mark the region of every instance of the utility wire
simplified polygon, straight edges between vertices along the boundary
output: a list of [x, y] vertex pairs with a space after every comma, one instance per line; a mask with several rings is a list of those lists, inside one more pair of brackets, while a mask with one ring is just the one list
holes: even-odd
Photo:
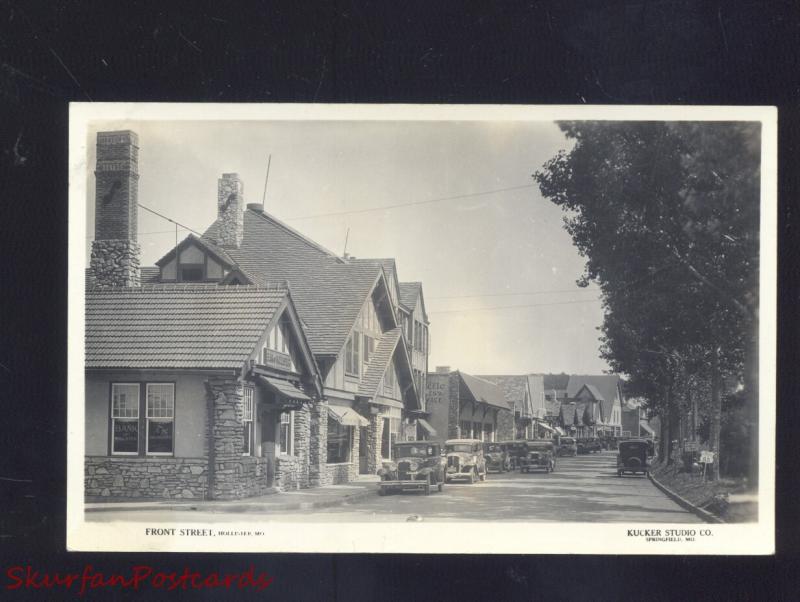
[[172, 219], [145, 206], [139, 203], [136, 204], [143, 209], [160, 217], [197, 235], [202, 237], [203, 235], [199, 232]]
[[506, 296], [520, 296], [529, 295], [552, 294], [562, 293], [585, 292], [595, 292], [601, 290], [598, 288], [579, 288], [575, 289], [567, 289], [559, 290], [539, 291], [517, 292], [491, 293], [459, 295], [441, 296], [433, 296], [427, 297], [428, 300], [441, 299], [450, 299], [473, 298], [485, 297]]
[[451, 196], [396, 204], [377, 207], [345, 211], [316, 214], [286, 218], [285, 221], [293, 221], [324, 217], [338, 216], [365, 213], [418, 205], [436, 203], [446, 201], [487, 195], [536, 187], [536, 184], [523, 185]]
[[429, 314], [462, 313], [478, 311], [484, 311], [508, 309], [519, 308], [525, 308], [551, 306], [553, 306], [586, 303], [601, 302], [603, 299], [589, 299], [585, 300], [581, 300], [535, 304], [526, 304], [512, 305], [488, 307], [470, 308], [450, 310], [430, 311], [427, 313]]

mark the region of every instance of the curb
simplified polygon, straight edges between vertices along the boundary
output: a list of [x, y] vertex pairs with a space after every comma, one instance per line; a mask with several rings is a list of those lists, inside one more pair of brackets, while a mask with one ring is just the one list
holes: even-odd
[[706, 522], [710, 523], [725, 524], [725, 521], [713, 514], [693, 504], [661, 483], [648, 472], [648, 477], [655, 486], [683, 508], [691, 512]]
[[363, 491], [347, 495], [337, 499], [308, 502], [296, 502], [279, 504], [235, 503], [229, 505], [205, 506], [205, 502], [194, 504], [156, 504], [133, 507], [119, 508], [112, 502], [102, 507], [90, 508], [85, 508], [86, 513], [121, 511], [128, 512], [155, 511], [161, 510], [168, 511], [203, 511], [225, 513], [248, 512], [263, 513], [330, 508], [352, 503], [372, 495], [377, 495], [377, 490], [366, 489]]

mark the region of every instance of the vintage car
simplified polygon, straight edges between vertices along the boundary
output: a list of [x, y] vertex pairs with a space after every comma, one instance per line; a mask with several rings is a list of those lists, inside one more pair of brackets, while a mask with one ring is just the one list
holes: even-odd
[[618, 444], [617, 467], [617, 475], [621, 476], [625, 473], [629, 473], [634, 474], [641, 473], [646, 476], [649, 474], [648, 445], [647, 441], [640, 439], [632, 439], [623, 441]]
[[550, 440], [529, 440], [527, 443], [527, 455], [520, 460], [520, 468], [521, 472], [529, 473], [532, 470], [539, 470], [543, 469], [547, 472], [551, 472], [555, 470], [555, 448], [554, 443]]
[[519, 466], [521, 458], [527, 455], [527, 442], [524, 440], [513, 440], [509, 441], [504, 441], [500, 443], [505, 447], [509, 460], [510, 471], [516, 470]]
[[379, 483], [379, 494], [383, 495], [396, 491], [422, 491], [428, 496], [435, 486], [441, 493], [445, 480], [445, 467], [440, 443], [427, 441], [400, 442], [393, 445], [392, 450], [393, 461], [384, 463], [377, 473], [381, 479]]
[[486, 477], [486, 464], [483, 451], [483, 445], [480, 440], [472, 439], [453, 439], [445, 442], [446, 466], [445, 482], [457, 479], [466, 479], [471, 484], [479, 480], [484, 481]]
[[581, 438], [576, 440], [576, 454], [581, 455], [587, 454], [591, 453], [591, 446], [589, 440], [585, 438]]
[[560, 442], [558, 450], [558, 456], [573, 456], [577, 455], [577, 440], [573, 437], [568, 437], [562, 436], [560, 438]]
[[487, 471], [506, 472], [510, 470], [510, 459], [506, 447], [503, 443], [493, 442], [483, 442], [483, 448]]

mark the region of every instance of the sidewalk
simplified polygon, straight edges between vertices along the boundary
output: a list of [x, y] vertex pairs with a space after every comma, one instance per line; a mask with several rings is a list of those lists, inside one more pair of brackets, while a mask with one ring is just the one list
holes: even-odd
[[361, 476], [358, 480], [345, 484], [284, 492], [237, 500], [206, 501], [188, 500], [158, 500], [136, 501], [88, 502], [84, 504], [85, 512], [130, 511], [195, 511], [230, 513], [244, 512], [251, 513], [266, 513], [326, 508], [355, 502], [369, 496], [377, 495], [378, 476]]

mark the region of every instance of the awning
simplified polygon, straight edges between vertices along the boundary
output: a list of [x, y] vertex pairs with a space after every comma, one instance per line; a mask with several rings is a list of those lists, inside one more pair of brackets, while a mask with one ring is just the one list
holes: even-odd
[[429, 436], [436, 436], [437, 432], [427, 421], [421, 418], [417, 418], [418, 424], [427, 432]]
[[396, 408], [401, 410], [405, 407], [403, 403], [399, 401], [380, 396], [376, 396], [374, 399], [369, 401], [369, 403], [390, 407]]
[[257, 375], [258, 381], [280, 396], [293, 401], [311, 401], [311, 398], [295, 386], [287, 381], [261, 375]]
[[359, 426], [364, 427], [368, 426], [369, 421], [351, 408], [340, 406], [328, 406], [328, 411], [331, 418], [345, 426]]
[[554, 433], [558, 432], [554, 428], [547, 424], [539, 421], [538, 426], [550, 432]]
[[643, 430], [650, 435], [650, 436], [655, 437], [655, 432], [649, 425], [646, 421], [640, 420], [639, 424], [641, 429]]
[[560, 427], [556, 426], [555, 428], [555, 432], [556, 432], [560, 435], [566, 435], [566, 432]]

